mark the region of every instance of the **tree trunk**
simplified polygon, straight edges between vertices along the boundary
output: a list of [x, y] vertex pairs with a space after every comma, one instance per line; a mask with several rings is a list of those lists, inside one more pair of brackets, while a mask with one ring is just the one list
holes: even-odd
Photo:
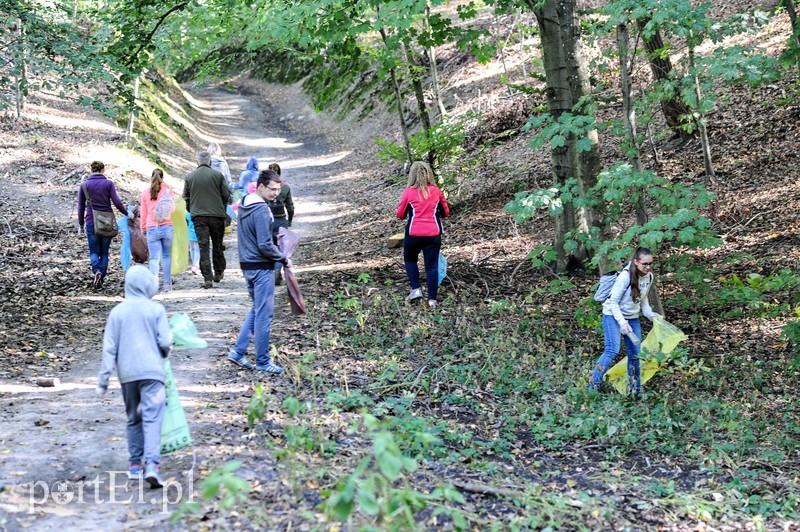
[[[419, 67], [417, 63], [416, 56], [407, 44], [403, 43], [403, 48], [409, 67], [409, 71], [422, 125], [426, 138], [430, 139], [431, 122], [425, 101], [423, 88], [418, 69]], [[435, 154], [433, 150], [429, 150], [427, 153], [428, 162], [432, 168], [436, 168], [435, 163]]]
[[[409, 167], [413, 162], [413, 157], [410, 146], [407, 127], [405, 121], [403, 109], [403, 100], [396, 74], [396, 70], [393, 66], [390, 70], [390, 76], [396, 99], [396, 105], [399, 117], [401, 132], [408, 160]], [[380, 33], [384, 43], [388, 50], [388, 40], [385, 30], [381, 27]]]
[[[671, 79], [673, 69], [670, 58], [662, 55], [664, 44], [660, 32], [656, 31], [652, 36], [643, 37], [646, 53], [652, 74], [657, 81], [663, 81]], [[681, 126], [681, 117], [692, 114], [681, 98], [676, 87], [673, 94], [670, 98], [660, 102], [661, 109], [668, 126], [676, 136], [687, 137], [687, 132]], [[640, 18], [637, 22], [641, 33], [649, 20]]]
[[16, 57], [17, 65], [15, 77], [16, 107], [16, 120], [21, 120], [24, 110], [27, 91], [28, 76], [27, 75], [27, 64], [25, 54], [25, 42], [23, 26], [21, 18], [17, 19], [16, 30], [18, 43], [18, 48], [19, 52]]
[[[704, 115], [699, 108], [696, 114], [696, 123], [700, 134], [705, 172], [706, 184], [713, 184], [715, 175], [712, 158], [711, 151]], [[698, 107], [702, 101], [702, 94], [699, 79], [696, 68], [695, 57], [695, 51], [693, 46], [688, 46], [688, 59]]]
[[792, 44], [794, 48], [796, 61], [798, 68], [800, 68], [800, 37], [798, 27], [796, 7], [795, 6], [794, 0], [782, 0], [787, 10], [790, 20], [792, 31]]
[[[433, 97], [439, 111], [441, 119], [442, 119], [446, 116], [447, 112], [442, 100], [439, 82], [438, 68], [436, 60], [435, 47], [431, 46], [427, 49], [427, 51], [429, 57], [432, 82]], [[430, 4], [426, 8], [425, 26], [429, 28], [428, 18], [430, 15]]]
[[[629, 58], [629, 37], [627, 25], [623, 23], [617, 26], [617, 35], [620, 69], [620, 76], [624, 124], [631, 144], [633, 153], [628, 156], [636, 173], [641, 173], [642, 167], [636, 128], [636, 117], [633, 105], [631, 76], [630, 74], [632, 65]], [[643, 196], [643, 191], [639, 191], [639, 196], [635, 203], [637, 225], [644, 225], [648, 218]]]
[[137, 75], [134, 81], [133, 105], [130, 112], [128, 125], [126, 135], [128, 139], [131, 139], [133, 135], [134, 129], [135, 113], [136, 103], [138, 99], [139, 93], [140, 79], [141, 75]]
[[[549, 112], [556, 121], [563, 113], [581, 113], [581, 109], [574, 109], [590, 91], [585, 59], [582, 54], [581, 43], [575, 10], [575, 0], [548, 0], [541, 4], [536, 0], [526, 0], [529, 7], [533, 9], [539, 24], [542, 43], [542, 52], [546, 78], [546, 93]], [[578, 152], [576, 143], [578, 139], [574, 136], [568, 136], [565, 147], [551, 149], [551, 156], [555, 186], [562, 186], [571, 178], [577, 178], [579, 191], [582, 196], [595, 185], [600, 169], [600, 162], [597, 131], [587, 134], [592, 144], [590, 151]], [[590, 227], [598, 227], [603, 233], [602, 216], [592, 208], [576, 208], [570, 203], [565, 203], [561, 213], [557, 216], [554, 246], [558, 254], [557, 267], [558, 271], [566, 271], [574, 261], [582, 261], [588, 258], [587, 250], [582, 246], [570, 257], [564, 249], [566, 233], [575, 229], [588, 234]]]

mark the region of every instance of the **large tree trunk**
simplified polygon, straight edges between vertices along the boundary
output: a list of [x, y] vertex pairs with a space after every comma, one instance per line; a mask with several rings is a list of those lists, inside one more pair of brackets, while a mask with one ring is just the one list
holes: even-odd
[[[397, 80], [395, 68], [390, 68], [390, 76], [396, 99], [396, 105], [399, 117], [401, 132], [407, 156], [409, 167], [413, 162], [413, 157], [410, 146], [407, 127], [405, 121], [403, 109], [403, 100], [398, 81]], [[384, 29], [380, 29], [380, 33], [384, 43], [388, 47], [387, 41], [388, 41], [386, 33]]]
[[[662, 54], [665, 45], [658, 30], [653, 35], [643, 38], [648, 60], [652, 74], [657, 81], [670, 80], [673, 68], [669, 57]], [[676, 136], [687, 137], [687, 133], [681, 126], [681, 117], [689, 115], [690, 111], [682, 100], [676, 87], [673, 96], [660, 102], [661, 109], [668, 126]], [[649, 20], [640, 18], [637, 22], [640, 33]]]
[[[578, 23], [575, 11], [575, 0], [547, 0], [542, 5], [536, 0], [526, 0], [529, 7], [533, 9], [538, 21], [542, 40], [542, 52], [546, 78], [546, 92], [549, 113], [557, 120], [563, 113], [580, 113], [581, 109], [574, 109], [590, 91], [585, 59], [582, 54]], [[593, 147], [587, 152], [578, 152], [576, 143], [579, 138], [568, 136], [566, 146], [550, 150], [555, 186], [562, 186], [569, 178], [577, 178], [580, 193], [584, 194], [595, 185], [600, 169], [600, 161], [597, 132], [593, 131], [588, 135]], [[564, 204], [561, 214], [557, 216], [554, 246], [558, 254], [557, 267], [558, 271], [566, 271], [574, 261], [582, 261], [589, 257], [586, 249], [581, 247], [569, 257], [565, 250], [565, 234], [575, 229], [588, 233], [591, 226], [602, 228], [602, 215], [589, 208], [576, 209], [570, 202]]]

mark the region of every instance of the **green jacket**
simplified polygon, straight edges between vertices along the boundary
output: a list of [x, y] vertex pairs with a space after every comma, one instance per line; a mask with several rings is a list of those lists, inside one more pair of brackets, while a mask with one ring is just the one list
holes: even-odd
[[193, 216], [204, 216], [226, 218], [226, 207], [231, 201], [231, 193], [223, 174], [210, 168], [206, 165], [202, 165], [188, 175], [185, 179], [183, 197], [186, 202], [186, 210]]

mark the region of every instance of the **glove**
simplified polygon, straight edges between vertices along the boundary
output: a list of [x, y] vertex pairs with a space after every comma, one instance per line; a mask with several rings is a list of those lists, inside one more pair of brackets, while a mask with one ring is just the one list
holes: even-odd
[[632, 333], [633, 332], [631, 326], [627, 323], [623, 324], [620, 329], [622, 335], [626, 335], [626, 336]]
[[169, 348], [160, 348], [160, 351], [162, 358], [168, 358], [171, 353], [172, 347], [167, 347]]
[[101, 397], [105, 395], [107, 392], [107, 386], [103, 386], [98, 384], [95, 390], [96, 395]]

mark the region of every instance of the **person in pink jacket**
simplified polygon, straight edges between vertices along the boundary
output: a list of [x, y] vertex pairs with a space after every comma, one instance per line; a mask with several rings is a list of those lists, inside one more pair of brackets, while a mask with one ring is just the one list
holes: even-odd
[[141, 193], [141, 229], [146, 232], [149, 255], [149, 270], [157, 279], [160, 261], [163, 269], [163, 292], [171, 292], [171, 248], [173, 237], [173, 230], [171, 215], [175, 208], [172, 190], [163, 181], [163, 171], [157, 168], [152, 173], [150, 187]]
[[434, 175], [429, 163], [418, 161], [413, 163], [409, 172], [408, 186], [403, 193], [397, 211], [397, 218], [407, 219], [404, 241], [404, 260], [406, 272], [412, 289], [406, 300], [411, 301], [422, 298], [419, 267], [417, 263], [420, 252], [423, 254], [428, 294], [428, 304], [432, 307], [437, 306], [438, 276], [438, 263], [443, 227], [441, 218], [449, 216], [450, 210], [442, 191], [433, 184]]

